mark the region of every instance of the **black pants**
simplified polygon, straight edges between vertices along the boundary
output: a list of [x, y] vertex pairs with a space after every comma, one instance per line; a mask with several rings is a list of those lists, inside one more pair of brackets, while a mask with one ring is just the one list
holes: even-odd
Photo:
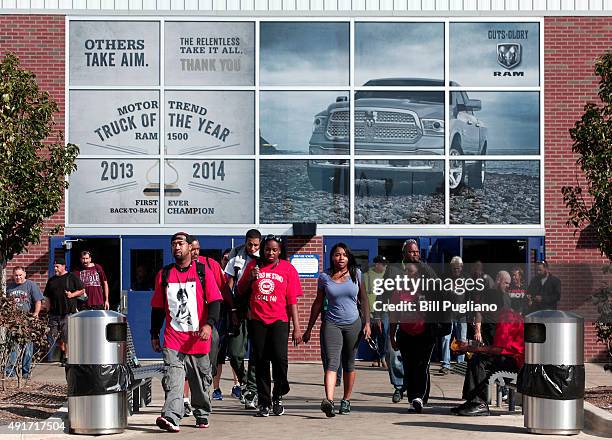
[[[287, 378], [288, 364], [288, 347], [289, 323], [280, 320], [270, 324], [266, 324], [257, 320], [251, 320], [249, 332], [253, 346], [252, 354], [255, 364], [258, 399], [260, 406], [271, 406], [272, 398], [277, 399], [288, 393], [290, 388]], [[271, 394], [270, 364], [272, 368], [272, 374], [274, 381], [274, 389]]]
[[499, 371], [518, 372], [516, 362], [513, 357], [502, 355], [490, 355], [482, 353], [478, 353], [473, 355], [469, 362], [464, 382], [462, 396], [463, 399], [477, 403], [487, 402], [487, 390], [489, 377], [494, 373]]
[[425, 404], [428, 400], [430, 388], [430, 378], [429, 369], [431, 356], [435, 345], [435, 339], [428, 330], [418, 335], [410, 335], [399, 330], [396, 337], [398, 342], [399, 348], [402, 358], [404, 374], [403, 379], [408, 400], [411, 401], [416, 398], [421, 398]]

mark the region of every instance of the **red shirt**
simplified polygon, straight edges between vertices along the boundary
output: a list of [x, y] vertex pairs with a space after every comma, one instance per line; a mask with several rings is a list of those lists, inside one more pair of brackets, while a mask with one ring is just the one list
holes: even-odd
[[210, 352], [211, 338], [205, 341], [199, 338], [199, 331], [205, 325], [208, 318], [207, 303], [222, 300], [221, 294], [217, 285], [211, 269], [205, 266], [205, 285], [203, 290], [202, 287], [193, 261], [185, 272], [181, 271], [174, 267], [168, 273], [168, 285], [165, 293], [161, 285], [162, 269], [156, 275], [155, 290], [150, 305], [155, 308], [164, 308], [166, 312], [166, 324], [164, 332], [164, 347], [172, 349], [187, 354], [206, 354]]
[[[288, 305], [297, 304], [297, 298], [302, 295], [302, 291], [297, 270], [288, 262], [280, 259], [278, 263], [265, 265], [259, 269], [259, 275], [257, 279], [252, 281], [250, 286], [251, 291], [249, 304], [252, 318], [261, 321], [265, 324], [270, 324], [280, 320], [288, 323]], [[239, 294], [247, 294], [249, 274], [257, 262], [253, 260], [245, 267], [245, 276], [241, 277], [238, 286]]]
[[105, 301], [103, 286], [103, 282], [107, 281], [107, 278], [101, 265], [94, 263], [94, 266], [83, 268], [74, 272], [77, 277], [79, 277], [83, 284], [88, 298], [86, 302], [87, 306], [103, 305]]
[[496, 326], [495, 336], [494, 337], [493, 346], [502, 348], [501, 354], [513, 357], [517, 364], [518, 368], [522, 367], [524, 363], [524, 352], [525, 348], [524, 341], [524, 324], [522, 316], [511, 309], [506, 308], [500, 312]]
[[404, 300], [408, 303], [414, 303], [416, 307], [416, 311], [412, 311], [392, 312], [391, 315], [395, 322], [400, 322], [399, 327], [402, 332], [413, 336], [421, 334], [425, 331], [425, 317], [423, 312], [418, 311], [418, 302], [420, 297], [418, 293], [413, 294], [413, 292], [401, 290], [395, 290], [391, 297], [391, 303], [397, 305], [401, 304]]
[[220, 291], [223, 289], [226, 283], [226, 279], [225, 274], [219, 263], [215, 259], [204, 256], [198, 256], [198, 261], [206, 266], [207, 269], [210, 269], [214, 277], [216, 283]]

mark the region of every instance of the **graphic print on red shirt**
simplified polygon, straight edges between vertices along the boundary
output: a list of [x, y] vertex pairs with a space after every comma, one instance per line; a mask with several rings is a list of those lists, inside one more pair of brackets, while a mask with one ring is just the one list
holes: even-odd
[[[279, 320], [288, 322], [287, 306], [297, 303], [297, 298], [302, 295], [302, 291], [297, 270], [288, 262], [280, 259], [278, 263], [265, 265], [259, 269], [259, 275], [257, 279], [252, 281], [250, 285], [250, 299], [249, 304], [253, 319], [261, 321], [265, 324], [270, 324]], [[243, 276], [239, 282], [238, 289], [240, 294], [246, 294], [249, 287], [247, 281], [249, 276]], [[245, 269], [245, 274], [249, 274], [257, 262], [253, 259]]]
[[[157, 308], [164, 308], [166, 312], [166, 324], [164, 332], [164, 346], [171, 349], [187, 354], [206, 354], [210, 352], [211, 339], [205, 340], [200, 339], [199, 332], [208, 319], [208, 310], [207, 303], [223, 300], [211, 270], [205, 267], [205, 285], [203, 291], [196, 269], [194, 261], [185, 272], [180, 271], [173, 267], [168, 274], [168, 285], [165, 290], [161, 285], [161, 270], [157, 273], [154, 294], [151, 301], [151, 306]], [[206, 291], [206, 301], [204, 300]]]

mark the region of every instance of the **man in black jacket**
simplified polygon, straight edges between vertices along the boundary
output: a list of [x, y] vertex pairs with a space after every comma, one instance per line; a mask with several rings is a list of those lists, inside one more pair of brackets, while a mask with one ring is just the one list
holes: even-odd
[[561, 296], [561, 283], [559, 278], [551, 274], [549, 268], [548, 264], [545, 260], [540, 262], [536, 263], [536, 275], [531, 281], [527, 289], [527, 301], [530, 312], [548, 309], [556, 310], [558, 302]]

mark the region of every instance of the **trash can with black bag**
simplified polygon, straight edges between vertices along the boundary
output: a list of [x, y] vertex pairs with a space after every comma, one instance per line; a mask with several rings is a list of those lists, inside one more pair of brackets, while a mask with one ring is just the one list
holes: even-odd
[[128, 413], [127, 394], [130, 382], [129, 373], [126, 363], [127, 331], [127, 321], [125, 316], [114, 311], [96, 310], [88, 310], [71, 315], [68, 319], [68, 353], [66, 369], [66, 375], [68, 387], [68, 415], [70, 432], [78, 434], [111, 434], [123, 432], [127, 426], [127, 417]]
[[525, 355], [525, 364], [518, 377], [518, 391], [523, 394], [524, 424], [529, 432], [541, 434], [572, 435], [578, 434], [584, 426], [584, 399], [585, 379], [584, 356], [584, 319], [577, 314], [555, 310], [543, 310], [526, 315], [524, 323]]

